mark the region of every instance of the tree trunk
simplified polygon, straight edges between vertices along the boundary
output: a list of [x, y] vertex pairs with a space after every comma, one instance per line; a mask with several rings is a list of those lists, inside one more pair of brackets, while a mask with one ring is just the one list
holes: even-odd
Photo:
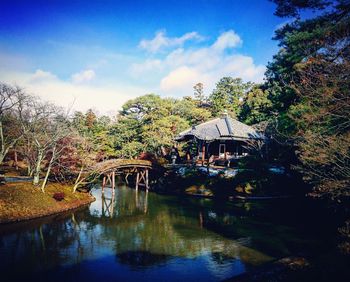
[[38, 185], [40, 180], [41, 165], [43, 158], [43, 152], [44, 151], [40, 150], [39, 149], [38, 156], [34, 173], [33, 181], [33, 185]]
[[82, 166], [78, 175], [77, 180], [76, 178], [75, 184], [73, 188], [73, 193], [77, 192], [76, 191], [76, 190], [81, 183], [82, 179], [81, 181], [81, 177], [84, 167]]
[[45, 187], [51, 170], [54, 160], [56, 156], [56, 146], [55, 146], [52, 151], [52, 156], [49, 163], [45, 177], [41, 187], [42, 192], [44, 193], [45, 191]]
[[45, 187], [51, 170], [51, 163], [48, 168], [43, 182], [41, 186], [41, 190], [44, 194], [45, 192]]
[[37, 186], [38, 184], [39, 186], [40, 175], [40, 171], [39, 173], [35, 172], [33, 178], [33, 185]]
[[15, 169], [18, 170], [18, 157], [16, 149], [14, 152], [14, 161]]
[[5, 148], [5, 150], [1, 152], [0, 160], [0, 164], [2, 164], [4, 159], [5, 159], [6, 156], [10, 148], [11, 147], [13, 146], [7, 146], [9, 147]]
[[28, 164], [27, 171], [27, 176], [29, 177], [33, 177], [34, 169], [33, 171], [32, 166], [29, 162]]
[[0, 140], [1, 144], [0, 155], [0, 164], [2, 164], [9, 150], [10, 149], [16, 144], [19, 139], [20, 138], [16, 138], [11, 141], [6, 147], [5, 144], [5, 140], [3, 132], [3, 127], [1, 119], [0, 122]]
[[5, 147], [4, 140], [3, 129], [2, 122], [0, 119], [0, 138], [1, 144], [0, 159], [0, 163], [1, 165], [5, 157]]
[[2, 164], [5, 157], [5, 153], [4, 155], [3, 152], [0, 152], [0, 164]]
[[86, 179], [84, 178], [81, 179], [77, 182], [75, 184], [73, 188], [73, 193], [75, 193], [78, 187], [82, 184], [83, 184]]
[[32, 171], [30, 163], [28, 161], [27, 166], [27, 176], [31, 176], [32, 175]]

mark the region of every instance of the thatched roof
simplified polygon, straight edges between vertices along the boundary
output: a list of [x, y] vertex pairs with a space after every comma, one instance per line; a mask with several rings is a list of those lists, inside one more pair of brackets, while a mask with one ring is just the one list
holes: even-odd
[[264, 139], [264, 135], [256, 130], [254, 128], [227, 116], [223, 116], [198, 125], [184, 131], [179, 134], [175, 139], [179, 141], [183, 140], [187, 138], [196, 137], [197, 139], [209, 141], [220, 140], [236, 140], [259, 139]]

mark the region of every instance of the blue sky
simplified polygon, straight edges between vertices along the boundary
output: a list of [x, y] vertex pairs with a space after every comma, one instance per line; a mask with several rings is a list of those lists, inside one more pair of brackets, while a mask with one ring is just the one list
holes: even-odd
[[261, 82], [267, 63], [278, 50], [277, 43], [271, 39], [275, 28], [287, 21], [273, 15], [276, 6], [268, 0], [232, 1], [219, 0], [185, 1], [61, 1], [0, 1], [0, 80], [9, 83], [15, 83], [35, 94], [64, 106], [68, 106], [74, 103], [73, 108], [81, 110], [95, 108], [101, 113], [116, 112], [126, 100], [148, 93], [155, 93], [165, 96], [180, 97], [192, 94], [192, 86], [198, 82], [204, 83], [206, 93], [210, 93], [218, 79], [224, 76], [238, 76], [246, 80]]

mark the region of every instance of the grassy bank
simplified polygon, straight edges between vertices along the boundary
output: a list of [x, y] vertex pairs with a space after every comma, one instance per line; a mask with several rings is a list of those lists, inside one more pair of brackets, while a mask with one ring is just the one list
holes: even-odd
[[[92, 202], [94, 199], [89, 193], [81, 192], [72, 193], [72, 187], [68, 185], [64, 185], [55, 183], [51, 183], [47, 185], [45, 193], [42, 193], [38, 187], [34, 187], [31, 183], [25, 182], [19, 182], [17, 183], [7, 183], [0, 186], [0, 223], [12, 222], [30, 219], [44, 216], [62, 212], [67, 210], [74, 209]], [[62, 201], [58, 201], [53, 198], [53, 194], [64, 192], [64, 198]]]

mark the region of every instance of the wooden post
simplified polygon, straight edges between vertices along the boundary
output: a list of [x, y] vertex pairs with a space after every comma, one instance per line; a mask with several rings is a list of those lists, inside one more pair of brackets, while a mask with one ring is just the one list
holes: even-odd
[[130, 174], [128, 171], [125, 176], [125, 181], [127, 185], [129, 185], [128, 178]]
[[139, 207], [138, 194], [138, 190], [136, 190], [135, 197], [135, 203], [136, 207]]
[[146, 190], [148, 193], [149, 185], [149, 172], [147, 168], [145, 169], [146, 171], [146, 177], [145, 182]]
[[139, 171], [137, 171], [136, 180], [136, 188], [135, 186], [136, 190], [138, 190], [139, 182], [140, 175]]
[[147, 213], [148, 207], [148, 189], [146, 192], [144, 204], [144, 213]]
[[115, 195], [113, 191], [112, 196], [110, 207], [110, 217], [113, 218], [114, 211], [114, 207]]
[[102, 216], [105, 216], [105, 208], [104, 210], [105, 206], [105, 198], [104, 194], [101, 195], [102, 209]]
[[112, 173], [108, 173], [107, 176], [106, 185], [108, 182], [111, 186], [112, 185], [111, 174]]
[[104, 193], [104, 188], [106, 184], [106, 178], [105, 173], [103, 177], [102, 188], [102, 193]]
[[115, 186], [115, 171], [113, 171], [112, 174], [112, 191], [114, 194]]

